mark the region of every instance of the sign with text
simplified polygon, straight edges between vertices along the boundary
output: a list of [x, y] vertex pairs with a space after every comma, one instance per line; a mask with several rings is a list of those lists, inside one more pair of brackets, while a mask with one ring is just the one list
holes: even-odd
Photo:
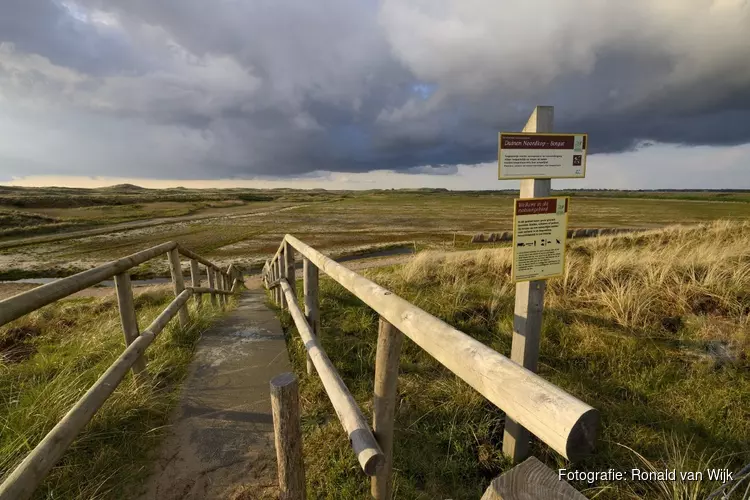
[[587, 139], [587, 134], [517, 133], [499, 133], [499, 139], [498, 174], [500, 179], [549, 178], [585, 178]]
[[514, 206], [513, 254], [512, 278], [514, 282], [544, 279], [561, 276], [564, 271], [569, 197], [553, 197], [551, 198], [539, 198], [515, 199]]

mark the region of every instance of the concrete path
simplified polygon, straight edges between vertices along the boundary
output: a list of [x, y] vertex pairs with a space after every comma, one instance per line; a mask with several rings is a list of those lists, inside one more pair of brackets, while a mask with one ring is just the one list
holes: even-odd
[[171, 435], [165, 441], [153, 473], [144, 486], [142, 500], [213, 499], [240, 499], [273, 498], [277, 481], [269, 387], [269, 381], [273, 376], [291, 369], [281, 326], [274, 313], [264, 305], [265, 296], [257, 281], [247, 282], [252, 288], [242, 294], [237, 308], [206, 332], [200, 342], [184, 386], [180, 404], [175, 413]]

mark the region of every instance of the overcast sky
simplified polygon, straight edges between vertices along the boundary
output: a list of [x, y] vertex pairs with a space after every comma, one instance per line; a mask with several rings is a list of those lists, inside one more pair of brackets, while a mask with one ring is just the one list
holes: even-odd
[[496, 181], [497, 131], [520, 130], [535, 104], [554, 105], [556, 131], [589, 132], [590, 155], [586, 180], [556, 181], [559, 186], [626, 188], [750, 188], [750, 0], [315, 0], [1, 0], [0, 5], [0, 183], [92, 185], [125, 179], [143, 185], [240, 185], [351, 188], [436, 186], [460, 189], [507, 188], [512, 184]]

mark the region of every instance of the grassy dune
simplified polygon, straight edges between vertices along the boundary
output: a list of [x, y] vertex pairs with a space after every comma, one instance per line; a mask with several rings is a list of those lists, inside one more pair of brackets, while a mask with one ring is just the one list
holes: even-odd
[[[569, 464], [539, 442], [532, 451], [552, 468], [565, 467], [582, 470], [667, 468], [688, 471], [716, 467], [736, 470], [750, 460], [750, 224], [740, 222], [718, 222], [697, 226], [675, 227], [637, 234], [570, 242], [565, 276], [548, 282], [539, 374], [602, 411], [602, 427], [597, 453], [582, 463]], [[478, 498], [489, 481], [509, 466], [500, 453], [504, 414], [407, 340], [402, 351], [395, 439], [395, 487], [398, 498]], [[510, 355], [515, 286], [510, 282], [511, 249], [489, 249], [469, 252], [423, 252], [404, 267], [368, 272], [371, 278], [503, 354]], [[317, 377], [301, 376], [307, 479], [313, 497], [362, 499], [369, 489]], [[370, 413], [378, 316], [331, 280], [321, 281], [322, 343], [365, 412]], [[574, 484], [587, 495], [599, 498], [703, 498], [720, 484], [705, 478], [703, 482], [651, 483], [633, 482]], [[294, 331], [290, 345], [297, 372], [304, 372], [304, 351]]]
[[[0, 479], [6, 476], [63, 416], [121, 353], [125, 347], [114, 297], [63, 300], [40, 309], [0, 328]], [[177, 399], [179, 385], [187, 372], [187, 367], [200, 334], [221, 312], [204, 300], [199, 320], [193, 321], [186, 330], [180, 329], [173, 320], [146, 352], [149, 375], [146, 383], [138, 387], [130, 373], [80, 435], [36, 492], [35, 498], [75, 499], [124, 498], [129, 487], [134, 487], [148, 475], [150, 468], [149, 452], [158, 444], [171, 411]], [[142, 293], [135, 298], [139, 324], [143, 329], [173, 300], [173, 296], [165, 291]]]

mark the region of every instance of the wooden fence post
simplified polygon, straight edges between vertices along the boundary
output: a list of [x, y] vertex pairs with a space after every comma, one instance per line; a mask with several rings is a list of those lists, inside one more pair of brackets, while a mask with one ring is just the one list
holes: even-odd
[[[125, 339], [126, 347], [136, 340], [140, 334], [137, 319], [133, 297], [131, 281], [128, 271], [114, 276], [117, 299], [120, 315], [121, 323]], [[146, 365], [145, 360], [141, 355], [134, 363], [132, 367], [133, 373], [137, 381], [146, 373]]]
[[385, 459], [383, 465], [375, 476], [371, 477], [371, 494], [377, 500], [390, 500], [392, 495], [393, 437], [400, 353], [403, 337], [403, 333], [381, 317], [379, 323], [379, 331], [376, 355], [374, 389], [373, 432], [381, 448]]
[[270, 381], [271, 400], [280, 495], [280, 500], [302, 500], [306, 499], [304, 464], [302, 454], [302, 442], [300, 422], [298, 387], [297, 378], [291, 373], [286, 372], [275, 377]]
[[[175, 248], [168, 253], [169, 262], [173, 285], [175, 298], [184, 291], [184, 281], [181, 267], [179, 250]], [[187, 326], [189, 320], [186, 306], [182, 306], [179, 310], [178, 317], [180, 326], [184, 328]]]
[[284, 260], [283, 264], [286, 271], [285, 276], [290, 285], [295, 297], [297, 297], [296, 279], [295, 260], [295, 251], [293, 247], [287, 242], [285, 242], [284, 255]]
[[206, 269], [207, 272], [209, 289], [211, 289], [210, 297], [211, 305], [215, 307], [217, 306], [217, 300], [216, 295], [213, 291], [215, 288], [215, 273], [212, 267], [207, 266]]
[[[191, 283], [192, 287], [201, 287], [200, 270], [198, 263], [195, 259], [191, 259], [190, 261]], [[202, 297], [200, 293], [197, 293], [194, 295], [195, 299], [196, 307], [200, 307], [202, 301]]]
[[[304, 298], [305, 314], [312, 330], [313, 335], [319, 336], [320, 332], [319, 290], [319, 272], [317, 266], [311, 262], [307, 258], [303, 257], [303, 284]], [[307, 358], [307, 374], [312, 375], [314, 366], [308, 353]]]
[[[279, 272], [279, 279], [286, 278], [285, 252], [286, 248], [283, 248], [278, 257], [277, 261], [277, 265]], [[280, 306], [283, 311], [287, 307], [286, 302], [286, 297], [279, 286]]]
[[[225, 277], [222, 271], [219, 269], [217, 272], [217, 281], [219, 290], [225, 291], [226, 287]], [[223, 308], [227, 303], [226, 299], [226, 295], [220, 293], [219, 297], [219, 301]]]
[[[536, 373], [539, 353], [545, 288], [547, 283], [543, 280], [517, 282], [514, 315], [514, 328], [511, 351], [511, 360]], [[507, 416], [503, 441], [503, 451], [515, 464], [529, 456], [530, 435], [528, 431]], [[522, 132], [553, 132], [554, 110], [553, 106], [537, 106]], [[550, 195], [551, 187], [551, 179], [521, 179], [520, 198], [546, 197]]]

